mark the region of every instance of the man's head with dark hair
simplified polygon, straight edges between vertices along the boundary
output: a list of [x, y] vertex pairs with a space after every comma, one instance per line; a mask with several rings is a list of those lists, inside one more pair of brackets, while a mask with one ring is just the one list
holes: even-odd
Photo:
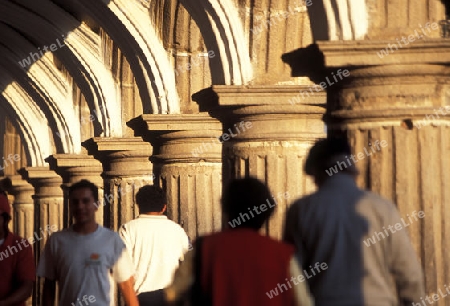
[[[229, 221], [239, 227], [252, 228], [250, 229], [259, 230], [270, 217], [274, 211], [276, 203], [271, 195], [270, 191], [267, 186], [258, 179], [250, 177], [251, 178], [235, 179], [231, 181], [225, 190], [222, 199], [222, 209], [228, 220]], [[234, 220], [241, 220], [240, 225], [232, 221]], [[249, 218], [245, 219], [240, 215], [246, 214]], [[264, 212], [261, 206], [263, 205], [267, 208]], [[258, 213], [253, 209], [256, 205]]]
[[354, 164], [350, 159], [351, 154], [351, 148], [348, 142], [345, 138], [330, 137], [325, 139], [321, 139], [317, 141], [310, 150], [305, 163], [304, 169], [306, 174], [313, 176], [315, 178], [316, 184], [320, 186], [329, 176], [326, 171], [332, 167], [336, 166], [338, 162], [345, 163], [345, 167], [341, 171], [348, 174], [357, 175], [358, 173]]
[[96, 203], [98, 203], [98, 198], [99, 200], [98, 193], [98, 187], [93, 183], [87, 180], [84, 179], [80, 181], [76, 183], [75, 183], [69, 187], [69, 199], [74, 190], [82, 189], [86, 188], [91, 190], [93, 196]]
[[78, 228], [87, 226], [89, 227], [93, 226], [97, 224], [95, 220], [95, 213], [98, 209], [99, 205], [98, 200], [98, 187], [93, 183], [87, 180], [82, 180], [70, 186], [68, 193], [69, 197], [69, 208], [73, 217], [75, 220], [74, 226]]
[[164, 192], [160, 187], [151, 185], [147, 185], [140, 188], [136, 195], [136, 202], [139, 207], [139, 212], [143, 214], [148, 213], [164, 213], [167, 202], [166, 196]]

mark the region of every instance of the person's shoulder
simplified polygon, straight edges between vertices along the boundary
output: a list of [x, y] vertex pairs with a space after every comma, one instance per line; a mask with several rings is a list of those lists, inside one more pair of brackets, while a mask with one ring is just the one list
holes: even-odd
[[63, 229], [58, 231], [52, 232], [50, 236], [49, 235], [49, 239], [55, 240], [56, 239], [63, 239], [69, 236], [73, 231], [72, 232], [71, 228], [65, 228]]
[[16, 240], [20, 241], [24, 239], [24, 237], [18, 235], [12, 232], [9, 232], [8, 235], [11, 235], [11, 238], [9, 238], [13, 241], [17, 241]]
[[281, 256], [285, 256], [283, 257], [289, 258], [293, 255], [295, 251], [295, 247], [292, 244], [277, 240], [268, 236], [263, 235], [259, 235], [262, 243], [266, 245], [266, 247], [270, 248], [271, 250], [275, 250]]
[[394, 203], [388, 199], [381, 196], [371, 191], [365, 190], [361, 201], [365, 201], [377, 207], [386, 209], [390, 210], [392, 209], [396, 209], [396, 207]]
[[298, 210], [306, 206], [308, 206], [308, 204], [312, 202], [313, 197], [316, 196], [317, 192], [314, 192], [314, 193], [306, 195], [302, 197], [295, 200], [290, 206], [288, 211], [291, 212], [295, 210]]
[[99, 227], [99, 234], [103, 236], [110, 237], [116, 237], [116, 236], [120, 238], [117, 232], [116, 232], [109, 228], [104, 227], [100, 225], [98, 225]]
[[174, 221], [167, 218], [167, 219], [164, 220], [166, 226], [175, 230], [183, 234], [183, 233], [187, 235], [184, 229], [181, 225]]

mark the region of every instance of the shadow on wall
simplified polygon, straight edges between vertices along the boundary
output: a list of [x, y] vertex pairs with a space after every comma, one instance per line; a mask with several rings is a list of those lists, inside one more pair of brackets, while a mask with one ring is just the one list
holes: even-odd
[[448, 0], [441, 0], [444, 5], [445, 5], [446, 15], [446, 19], [450, 19], [450, 1]]
[[291, 52], [283, 54], [281, 58], [284, 63], [288, 64], [291, 68], [291, 77], [297, 77], [306, 76], [310, 78], [314, 83], [320, 83], [326, 73], [325, 62], [323, 53], [321, 52], [316, 44], [312, 44], [304, 48], [300, 48]]

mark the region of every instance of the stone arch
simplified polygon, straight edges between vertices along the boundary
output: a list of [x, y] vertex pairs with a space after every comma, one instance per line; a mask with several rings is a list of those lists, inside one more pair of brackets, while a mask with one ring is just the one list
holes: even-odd
[[[64, 64], [79, 85], [88, 100], [94, 101], [92, 106], [101, 114], [100, 119], [105, 137], [121, 136], [120, 107], [120, 103], [117, 98], [117, 90], [111, 74], [98, 58], [97, 46], [92, 44], [95, 39], [87, 26], [82, 25], [71, 16], [50, 2], [37, 1], [27, 3], [29, 10], [9, 2], [0, 3], [0, 11], [1, 19], [24, 33], [28, 33], [34, 40], [45, 45], [64, 36], [64, 33], [69, 32], [64, 41], [67, 48], [61, 48], [54, 52]], [[64, 28], [53, 24], [47, 20], [56, 20], [64, 24]], [[33, 26], [38, 23], [40, 27]]]
[[173, 71], [166, 52], [156, 34], [156, 31], [152, 28], [149, 16], [140, 2], [136, 0], [124, 2], [126, 1], [114, 0], [116, 1], [109, 1], [107, 5], [100, 1], [89, 1], [78, 3], [72, 8], [75, 10], [81, 10], [88, 13], [111, 37], [118, 45], [130, 64], [132, 70], [138, 84], [140, 91], [141, 98], [143, 102], [144, 113], [180, 113], [180, 103], [176, 89], [174, 75], [166, 71]]
[[[77, 126], [78, 123], [71, 107], [71, 97], [70, 92], [64, 82], [62, 75], [48, 58], [44, 56], [26, 71], [19, 66], [18, 62], [27, 56], [22, 50], [28, 50], [33, 47], [26, 39], [17, 37], [12, 29], [0, 23], [0, 36], [8, 41], [9, 46], [17, 51], [13, 52], [6, 48], [0, 46], [0, 50], [3, 55], [0, 59], [0, 64], [9, 74], [2, 74], [3, 84], [7, 84], [12, 80], [16, 80], [24, 90], [27, 86], [30, 97], [44, 110], [48, 122], [53, 124], [58, 128], [53, 137], [57, 151], [68, 153], [79, 153], [81, 149], [80, 136], [76, 128], [69, 134], [69, 126]], [[58, 135], [68, 135], [71, 137], [58, 137]], [[52, 78], [42, 77], [52, 74]]]
[[0, 86], [4, 87], [3, 93], [0, 97], [0, 102], [4, 101], [0, 104], [16, 127], [23, 140], [26, 145], [24, 146], [27, 157], [28, 164], [32, 166], [45, 166], [44, 159], [51, 154], [51, 145], [48, 133], [47, 119], [42, 111], [39, 107], [28, 95], [26, 91], [15, 82], [7, 84], [3, 84], [0, 78]]
[[333, 41], [338, 40], [360, 40], [364, 39], [368, 32], [369, 24], [368, 0], [315, 0], [306, 2], [308, 10], [309, 17], [314, 40], [329, 40]]
[[218, 0], [180, 0], [180, 1], [198, 24], [202, 24], [201, 31], [206, 45], [209, 50], [218, 50], [220, 62], [217, 64], [211, 63], [212, 80], [213, 84], [236, 85], [244, 85], [249, 83], [253, 77], [253, 71], [243, 28], [242, 24], [239, 18], [237, 9], [231, 0], [220, 1]]

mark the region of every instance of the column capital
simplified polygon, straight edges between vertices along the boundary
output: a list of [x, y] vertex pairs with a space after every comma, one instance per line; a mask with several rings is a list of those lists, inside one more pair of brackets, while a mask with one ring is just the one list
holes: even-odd
[[101, 180], [102, 164], [92, 156], [85, 155], [69, 154], [53, 154], [44, 160], [49, 163], [51, 169], [60, 175], [63, 179], [65, 183], [72, 183], [80, 180], [84, 178], [92, 179], [94, 177], [98, 177], [97, 183], [102, 184]]
[[[302, 139], [314, 139], [323, 136], [324, 126], [322, 120], [326, 105], [326, 95], [322, 87], [314, 84], [310, 86], [304, 85], [272, 86], [239, 86], [217, 85], [212, 87], [218, 98], [218, 109], [212, 112], [224, 123], [224, 131], [230, 131], [237, 135], [232, 139], [237, 141], [246, 140], [253, 140], [260, 141], [271, 139], [278, 141], [294, 141]], [[237, 124], [242, 122], [251, 122], [253, 127], [241, 133]]]
[[23, 179], [21, 175], [13, 175], [8, 177], [12, 180], [12, 185], [10, 194], [11, 194], [16, 197], [19, 194], [25, 193], [30, 194], [30, 200], [32, 203], [31, 196], [34, 192], [34, 188], [30, 183]]
[[54, 197], [60, 197], [62, 192], [61, 188], [62, 182], [62, 178], [58, 174], [51, 170], [47, 167], [26, 167], [18, 170], [18, 173], [36, 189], [35, 196]]
[[[222, 133], [222, 125], [220, 121], [205, 113], [198, 114], [166, 114], [162, 115], [158, 114], [145, 114], [138, 117], [129, 122], [129, 126], [134, 129], [136, 135], [141, 136], [145, 141], [149, 141], [154, 147], [154, 153], [152, 157], [153, 161], [162, 160], [166, 163], [180, 162], [193, 163], [197, 162], [201, 160], [208, 162], [221, 162], [221, 145], [219, 138]], [[208, 149], [198, 157], [193, 151], [200, 147], [204, 147], [207, 143]]]
[[[325, 106], [326, 100], [326, 93], [320, 86], [316, 87], [313, 83], [311, 86], [305, 85], [213, 85], [211, 89], [217, 95], [218, 101], [218, 105], [222, 107], [257, 106], [268, 106], [276, 107], [273, 111], [284, 113], [309, 113], [309, 106]], [[308, 92], [307, 96], [301, 96], [302, 99], [293, 103], [291, 99], [303, 91]], [[270, 109], [266, 107], [265, 111]]]
[[85, 141], [82, 145], [88, 150], [90, 154], [99, 155], [104, 153], [109, 154], [119, 153], [123, 157], [131, 156], [142, 154], [151, 154], [151, 147], [147, 144], [137, 137], [123, 138], [113, 138], [95, 137]]
[[82, 144], [94, 157], [102, 162], [103, 168], [103, 175], [110, 177], [139, 176], [145, 176], [151, 174], [152, 167], [149, 158], [152, 153], [152, 147], [141, 139], [137, 137], [123, 138], [111, 138], [95, 137], [90, 139], [89, 139]]
[[317, 41], [318, 49], [323, 53], [326, 67], [352, 67], [356, 68], [362, 66], [397, 65], [407, 65], [438, 64], [445, 65], [450, 63], [450, 40], [437, 38], [439, 39], [431, 39], [415, 41], [407, 44], [402, 43], [402, 40], [382, 40], [360, 41]]
[[423, 119], [433, 116], [433, 124], [450, 126], [447, 104], [447, 100], [450, 95], [450, 87], [447, 82], [450, 74], [450, 41], [441, 39], [431, 39], [412, 43], [380, 57], [380, 50], [384, 50], [390, 43], [395, 45], [395, 41], [325, 42], [318, 42], [319, 49], [323, 54], [327, 68], [345, 67], [351, 72], [345, 83], [332, 87], [328, 92], [328, 112], [325, 119], [330, 129], [344, 129], [355, 130], [385, 126], [400, 126], [410, 130], [420, 121], [427, 125], [432, 123]]

